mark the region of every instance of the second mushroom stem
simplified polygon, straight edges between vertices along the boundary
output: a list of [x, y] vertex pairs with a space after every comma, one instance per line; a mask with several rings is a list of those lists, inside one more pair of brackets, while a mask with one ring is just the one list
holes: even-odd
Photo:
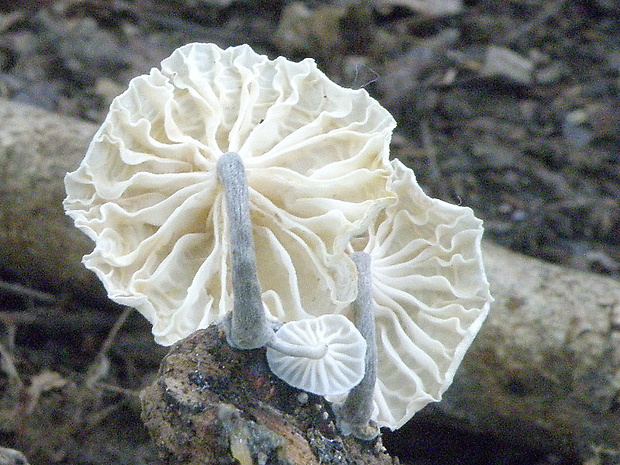
[[257, 273], [255, 252], [249, 206], [249, 198], [247, 181], [243, 162], [239, 154], [231, 151], [222, 155], [217, 162], [217, 176], [224, 188], [228, 214], [232, 276], [232, 283], [234, 299], [233, 311], [227, 324], [227, 337], [230, 345], [240, 349], [252, 349], [264, 346], [273, 336], [273, 331], [266, 317], [262, 301], [262, 293]]
[[365, 339], [367, 344], [365, 363], [365, 373], [361, 382], [350, 391], [344, 403], [336, 409], [340, 430], [346, 435], [350, 434], [359, 439], [368, 440], [375, 438], [379, 433], [378, 427], [369, 424], [373, 411], [373, 400], [377, 374], [377, 349], [375, 337], [375, 324], [372, 294], [371, 257], [367, 252], [355, 252], [350, 256], [357, 268], [358, 278], [358, 295], [353, 304], [355, 325]]

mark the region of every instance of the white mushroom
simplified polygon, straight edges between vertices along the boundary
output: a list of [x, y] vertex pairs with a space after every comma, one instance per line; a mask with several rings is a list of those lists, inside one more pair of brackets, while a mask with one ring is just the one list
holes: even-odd
[[[223, 50], [211, 44], [190, 44], [175, 51], [159, 68], [132, 80], [127, 91], [113, 101], [107, 118], [95, 136], [80, 167], [66, 177], [67, 198], [63, 204], [77, 226], [95, 241], [95, 250], [83, 260], [101, 278], [112, 300], [136, 308], [151, 321], [156, 341], [166, 346], [214, 322], [224, 320], [231, 334], [241, 331], [229, 340], [241, 347], [267, 345], [271, 368], [291, 385], [333, 397], [347, 393], [362, 379], [367, 343], [346, 317], [357, 294], [358, 281], [354, 262], [345, 252], [354, 236], [369, 231], [365, 251], [371, 259], [372, 305], [362, 299], [352, 306], [375, 310], [378, 367], [371, 418], [379, 425], [397, 429], [428, 402], [440, 399], [489, 310], [490, 296], [480, 254], [481, 223], [470, 210], [427, 197], [418, 186], [412, 172], [398, 161], [388, 162], [389, 141], [395, 120], [363, 90], [347, 90], [328, 80], [310, 59], [295, 64], [281, 57], [271, 61], [243, 45]], [[266, 318], [287, 322], [274, 337]], [[357, 392], [372, 392], [365, 383]], [[253, 327], [262, 335], [253, 340]]]
[[292, 386], [319, 395], [342, 395], [359, 383], [364, 375], [364, 359], [366, 351], [366, 342], [353, 323], [341, 315], [325, 315], [318, 317], [294, 321], [284, 324], [276, 333], [276, 338], [267, 346], [267, 361], [272, 372]]
[[396, 429], [401, 427], [418, 411], [430, 402], [440, 400], [443, 393], [450, 385], [457, 368], [487, 315], [492, 300], [483, 266], [480, 245], [483, 230], [481, 221], [475, 218], [471, 209], [450, 204], [427, 196], [418, 185], [412, 171], [398, 161], [393, 161], [394, 177], [391, 185], [397, 196], [397, 201], [381, 213], [371, 229], [365, 250], [372, 258], [372, 298], [374, 302], [378, 364], [372, 418], [378, 425]]
[[152, 324], [156, 342], [167, 345], [224, 317], [234, 307], [229, 255], [230, 240], [224, 190], [216, 175], [216, 163], [223, 153], [234, 152], [241, 156], [247, 177], [250, 216], [265, 315], [286, 322], [345, 308], [355, 297], [355, 267], [344, 251], [351, 237], [366, 229], [376, 214], [394, 199], [386, 187], [391, 170], [387, 157], [394, 118], [363, 90], [349, 90], [330, 82], [311, 59], [296, 64], [281, 57], [271, 61], [243, 45], [223, 50], [212, 44], [190, 44], [175, 51], [159, 68], [132, 80], [127, 91], [113, 101], [107, 118], [95, 136], [80, 167], [66, 177], [67, 198], [63, 204], [77, 226], [95, 241], [95, 250], [84, 258], [84, 264], [98, 274], [113, 301], [137, 308]]

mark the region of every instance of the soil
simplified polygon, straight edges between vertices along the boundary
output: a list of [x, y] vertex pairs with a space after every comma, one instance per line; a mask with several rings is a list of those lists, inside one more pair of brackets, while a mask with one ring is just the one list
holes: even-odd
[[[283, 55], [296, 60], [311, 56], [332, 79], [346, 87], [364, 87], [396, 116], [398, 123], [391, 152], [413, 168], [420, 183], [430, 195], [471, 207], [485, 222], [487, 238], [523, 253], [578, 269], [595, 271], [616, 278], [620, 277], [620, 27], [617, 1], [466, 0], [459, 12], [439, 16], [427, 8], [459, 4], [453, 1], [382, 0], [376, 3], [348, 1], [222, 0], [42, 0], [0, 1], [0, 96], [99, 123], [104, 119], [110, 101], [125, 89], [130, 78], [147, 72], [179, 46], [192, 41], [213, 42], [223, 47], [245, 43], [272, 57]], [[0, 305], [2, 368], [0, 379], [0, 445], [23, 450], [31, 464], [156, 464], [159, 460], [139, 417], [137, 393], [152, 378], [165, 351], [153, 343], [144, 319], [105, 302], [81, 302], [71, 295], [47, 295], [29, 287], [29, 279], [0, 264]], [[405, 433], [385, 436], [385, 445], [405, 464], [449, 463], [470, 464], [573, 464], [575, 459], [527, 447], [527, 443], [506, 444], [413, 418]]]

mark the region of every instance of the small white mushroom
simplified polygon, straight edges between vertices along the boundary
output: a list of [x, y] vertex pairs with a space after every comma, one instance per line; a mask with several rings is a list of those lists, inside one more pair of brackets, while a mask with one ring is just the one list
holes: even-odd
[[361, 381], [364, 375], [364, 368], [366, 348], [366, 342], [353, 323], [342, 315], [325, 315], [318, 317], [294, 321], [284, 324], [276, 333], [276, 338], [267, 344], [267, 360], [270, 368], [274, 374], [292, 386], [319, 395], [337, 396], [347, 392]]
[[451, 384], [456, 370], [487, 315], [492, 299], [483, 266], [480, 244], [483, 223], [475, 217], [471, 209], [450, 204], [427, 196], [416, 182], [413, 172], [395, 159], [392, 188], [397, 195], [397, 201], [380, 214], [371, 229], [365, 250], [372, 258], [372, 296], [375, 311], [377, 354], [377, 380], [374, 391], [374, 408], [372, 419], [380, 426], [398, 429], [429, 402], [440, 400], [443, 393]]
[[216, 176], [216, 163], [223, 153], [234, 152], [241, 156], [247, 178], [249, 209], [256, 255], [256, 272], [262, 288], [261, 298], [267, 317], [286, 322], [345, 308], [355, 297], [355, 267], [344, 251], [351, 237], [366, 229], [377, 213], [394, 199], [386, 184], [392, 171], [387, 156], [394, 119], [366, 91], [345, 89], [330, 81], [309, 58], [296, 64], [281, 57], [271, 60], [245, 45], [223, 50], [212, 44], [190, 44], [180, 48], [149, 74], [132, 79], [128, 90], [114, 100], [80, 167], [65, 178], [67, 197], [63, 205], [78, 227], [95, 241], [95, 250], [82, 261], [102, 279], [111, 300], [137, 308], [152, 324], [156, 342], [168, 345], [223, 318], [234, 308], [231, 275], [229, 223], [223, 186]]

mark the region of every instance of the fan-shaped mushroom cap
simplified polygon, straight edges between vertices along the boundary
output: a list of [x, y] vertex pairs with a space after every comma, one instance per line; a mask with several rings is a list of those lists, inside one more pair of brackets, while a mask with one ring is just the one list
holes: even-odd
[[250, 208], [263, 301], [269, 316], [286, 321], [324, 313], [324, 308], [344, 308], [355, 296], [355, 268], [343, 251], [351, 236], [367, 228], [375, 214], [394, 198], [386, 188], [391, 169], [388, 160], [389, 141], [395, 123], [391, 115], [363, 90], [344, 89], [329, 80], [309, 58], [297, 64], [281, 58], [270, 60], [244, 45], [223, 50], [212, 44], [190, 44], [175, 51], [159, 68], [132, 80], [127, 91], [113, 101], [107, 118], [95, 136], [80, 167], [66, 177], [67, 198], [63, 204], [77, 226], [95, 241], [95, 250], [84, 258], [84, 264], [98, 274], [113, 301], [137, 308], [152, 324], [156, 342], [167, 345], [222, 318], [233, 307], [228, 258], [228, 231], [222, 188], [217, 182], [215, 164], [221, 154], [232, 150], [242, 156], [248, 181]]
[[318, 317], [294, 321], [284, 324], [276, 333], [276, 338], [284, 344], [302, 349], [326, 346], [325, 356], [318, 358], [291, 356], [269, 347], [266, 354], [268, 363], [273, 373], [292, 386], [319, 395], [337, 396], [345, 393], [360, 382], [364, 374], [366, 342], [352, 322], [342, 315], [325, 315]]
[[397, 202], [380, 214], [370, 232], [370, 239], [365, 249], [372, 257], [373, 300], [375, 305], [376, 337], [378, 353], [378, 376], [374, 394], [375, 410], [372, 418], [381, 426], [397, 429], [429, 402], [439, 400], [451, 383], [456, 370], [487, 314], [492, 300], [482, 261], [480, 243], [483, 230], [481, 221], [477, 219], [469, 208], [452, 205], [426, 196], [417, 183], [412, 171], [398, 161], [392, 161], [395, 171], [392, 186], [397, 195]]

